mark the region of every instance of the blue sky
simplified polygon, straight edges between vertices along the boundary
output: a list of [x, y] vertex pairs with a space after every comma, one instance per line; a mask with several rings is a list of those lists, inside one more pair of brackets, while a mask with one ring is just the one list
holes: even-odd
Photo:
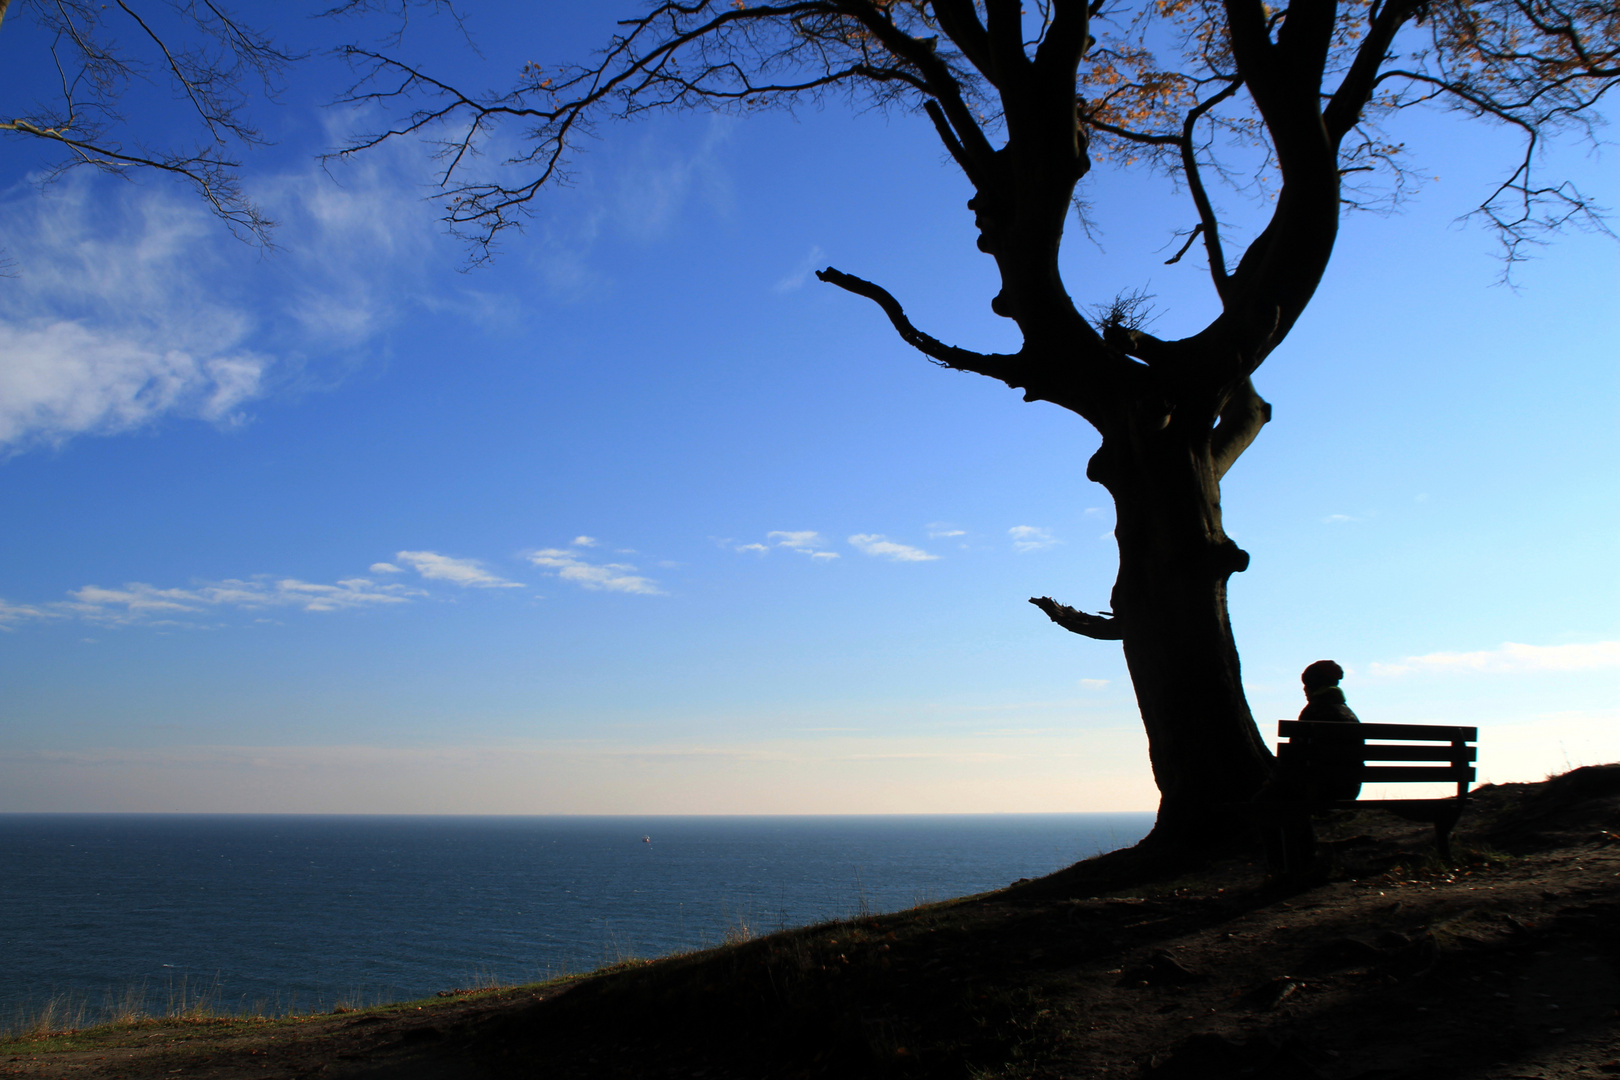
[[[974, 250], [967, 189], [918, 118], [828, 111], [735, 118], [689, 115], [607, 127], [492, 266], [462, 273], [465, 252], [434, 224], [425, 152], [403, 144], [325, 171], [313, 159], [368, 119], [325, 106], [341, 73], [315, 62], [262, 117], [278, 144], [246, 158], [245, 186], [281, 223], [271, 254], [235, 242], [182, 188], [76, 174], [40, 192], [30, 148], [12, 142], [0, 180], [0, 243], [14, 268], [0, 295], [0, 810], [588, 813], [1057, 811], [1151, 809], [1156, 799], [1119, 649], [1063, 633], [1024, 600], [1044, 594], [1092, 611], [1106, 605], [1116, 560], [1107, 495], [1083, 476], [1097, 437], [1080, 419], [979, 377], [938, 370], [897, 341], [875, 308], [812, 278], [826, 264], [886, 284], [936, 337], [988, 350], [1012, 346], [1010, 327], [989, 312], [993, 267]], [[1254, 560], [1232, 583], [1232, 607], [1251, 703], [1263, 726], [1299, 710], [1297, 671], [1322, 656], [1346, 665], [1348, 698], [1365, 720], [1478, 723], [1484, 777], [1509, 781], [1620, 757], [1617, 454], [1620, 246], [1578, 231], [1537, 252], [1505, 289], [1490, 235], [1457, 222], [1514, 151], [1501, 134], [1429, 117], [1401, 129], [1428, 180], [1399, 215], [1351, 214], [1318, 300], [1256, 379], [1276, 418], [1225, 480], [1226, 529]], [[1064, 259], [1071, 291], [1089, 305], [1130, 287], [1155, 293], [1161, 336], [1194, 328], [1212, 309], [1200, 264], [1162, 265], [1190, 211], [1143, 173], [1095, 174], [1088, 190], [1101, 226], [1095, 243], [1073, 230]], [[578, 55], [602, 38], [603, 14], [484, 14], [470, 20], [490, 72]], [[26, 96], [40, 73], [27, 25], [8, 19], [0, 36], [0, 98]], [[1620, 205], [1611, 159], [1573, 149], [1553, 158], [1608, 205]], [[331, 29], [289, 20], [284, 35], [314, 39]]]

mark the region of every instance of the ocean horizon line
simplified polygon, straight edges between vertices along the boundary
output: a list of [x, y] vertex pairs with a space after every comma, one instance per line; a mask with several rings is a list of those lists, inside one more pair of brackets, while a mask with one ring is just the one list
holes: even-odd
[[1088, 817], [1110, 817], [1124, 815], [1157, 815], [1155, 810], [1059, 811], [906, 811], [867, 813], [784, 812], [762, 813], [568, 812], [525, 813], [380, 811], [225, 811], [156, 810], [0, 810], [0, 819], [29, 817], [208, 818], [370, 819], [591, 820], [661, 819], [672, 820], [744, 820], [771, 819], [794, 820], [925, 819]]

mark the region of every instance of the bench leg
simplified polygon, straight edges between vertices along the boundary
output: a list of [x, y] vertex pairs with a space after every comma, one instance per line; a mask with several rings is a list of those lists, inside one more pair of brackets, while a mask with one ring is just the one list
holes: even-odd
[[1436, 846], [1442, 859], [1448, 863], [1452, 861], [1452, 854], [1449, 841], [1450, 835], [1460, 817], [1462, 808], [1460, 802], [1450, 814], [1443, 814], [1434, 821], [1434, 825], [1436, 837]]

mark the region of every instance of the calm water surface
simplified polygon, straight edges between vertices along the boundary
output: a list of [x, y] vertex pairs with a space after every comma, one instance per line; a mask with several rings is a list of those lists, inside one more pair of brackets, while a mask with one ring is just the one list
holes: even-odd
[[738, 926], [759, 932], [985, 891], [1135, 842], [1151, 828], [1152, 814], [985, 815], [981, 816], [536, 818], [123, 815], [0, 815], [0, 1029], [65, 994], [94, 1012], [113, 998], [142, 994], [151, 1010], [202, 989], [219, 1010], [308, 1011], [341, 1002], [409, 999], [491, 980], [516, 982], [717, 943]]

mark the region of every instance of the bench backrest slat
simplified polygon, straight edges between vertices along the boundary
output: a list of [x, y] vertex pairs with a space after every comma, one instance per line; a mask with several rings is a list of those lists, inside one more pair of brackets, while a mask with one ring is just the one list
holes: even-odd
[[1440, 742], [1477, 742], [1477, 728], [1456, 726], [1364, 723], [1357, 724], [1292, 721], [1278, 722], [1278, 737], [1291, 737], [1309, 735], [1312, 739], [1325, 738], [1405, 740]]
[[1475, 778], [1475, 770], [1469, 766], [1361, 766], [1360, 779], [1364, 782], [1472, 782]]
[[1453, 765], [1463, 765], [1476, 760], [1477, 749], [1472, 746], [1444, 745], [1436, 746], [1405, 744], [1375, 744], [1365, 745], [1350, 741], [1327, 742], [1286, 742], [1278, 745], [1278, 755], [1281, 759], [1302, 764], [1312, 762], [1329, 763], [1391, 761], [1406, 762], [1447, 762]]
[[1431, 746], [1425, 745], [1389, 745], [1371, 744], [1360, 748], [1359, 755], [1362, 761], [1442, 761], [1457, 764], [1475, 761], [1477, 752], [1475, 747], [1450, 745]]

